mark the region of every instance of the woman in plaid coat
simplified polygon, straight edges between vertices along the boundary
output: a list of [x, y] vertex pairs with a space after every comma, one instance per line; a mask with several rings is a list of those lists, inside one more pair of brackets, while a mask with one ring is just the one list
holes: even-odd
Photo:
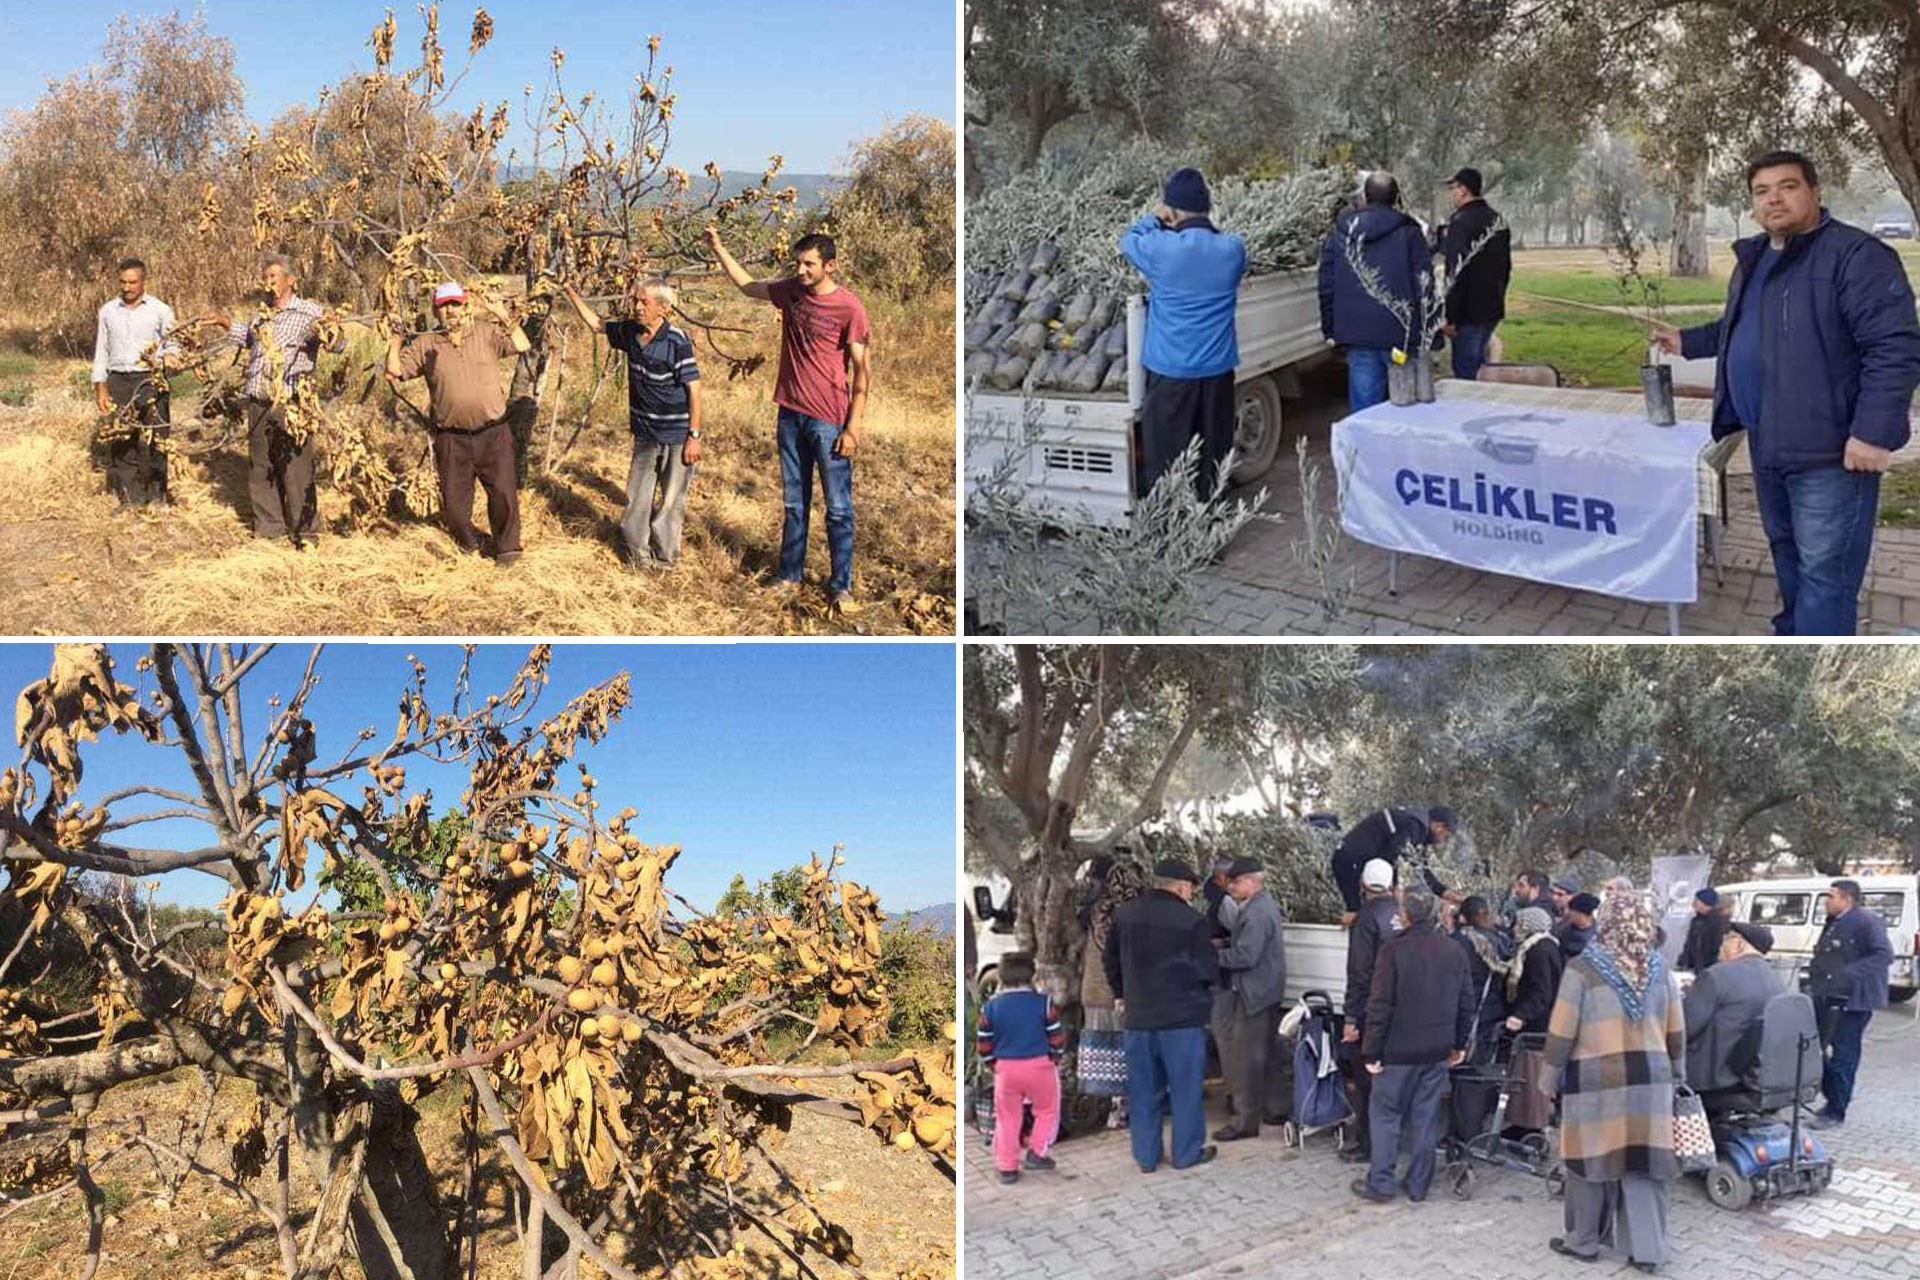
[[1673, 1148], [1674, 1089], [1685, 1081], [1685, 1026], [1677, 980], [1653, 944], [1655, 920], [1635, 892], [1614, 891], [1602, 902], [1592, 942], [1566, 968], [1550, 1020], [1541, 1077], [1543, 1091], [1560, 1096], [1560, 1150], [1566, 1168], [1565, 1215], [1567, 1234], [1548, 1241], [1555, 1252], [1592, 1261], [1608, 1241], [1641, 1271], [1650, 1273], [1668, 1260], [1667, 1191], [1678, 1171]]

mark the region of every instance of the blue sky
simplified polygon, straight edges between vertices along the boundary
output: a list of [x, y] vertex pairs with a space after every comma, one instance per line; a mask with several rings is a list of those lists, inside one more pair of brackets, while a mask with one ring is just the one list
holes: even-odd
[[[464, 114], [478, 101], [508, 101], [520, 126], [523, 85], [544, 83], [553, 46], [566, 50], [565, 76], [573, 93], [595, 88], [604, 102], [625, 103], [625, 87], [645, 65], [647, 36], [663, 35], [662, 61], [673, 64], [679, 100], [670, 160], [693, 173], [710, 158], [728, 169], [758, 171], [771, 153], [783, 154], [791, 172], [835, 172], [852, 144], [912, 111], [956, 119], [956, 13], [950, 0], [822, 0], [808, 5], [696, 4], [641, 6], [598, 0], [559, 0], [545, 4], [505, 0], [488, 6], [496, 32], [455, 97]], [[232, 40], [251, 118], [262, 123], [350, 73], [373, 70], [367, 35], [384, 16], [384, 3], [244, 3], [210, 0], [202, 6], [211, 30]], [[93, 63], [113, 16], [194, 12], [195, 5], [137, 0], [5, 0], [0, 5], [0, 112], [30, 104], [47, 82]], [[440, 24], [450, 77], [464, 64], [473, 5], [443, 3]], [[422, 27], [414, 4], [396, 3], [396, 68], [414, 65]], [[527, 153], [527, 130], [517, 127], [506, 143]]]
[[[632, 677], [633, 702], [606, 739], [577, 756], [596, 777], [604, 814], [631, 805], [640, 812], [631, 827], [643, 841], [684, 846], [668, 884], [698, 906], [712, 906], [736, 870], [754, 881], [842, 842], [848, 862], [842, 873], [874, 889], [891, 913], [953, 901], [955, 879], [955, 658], [950, 644], [557, 645], [534, 719], [542, 719], [594, 684], [625, 669]], [[459, 658], [458, 646], [398, 644], [331, 645], [322, 659], [323, 682], [308, 703], [323, 764], [339, 758], [363, 726], [390, 738], [411, 653], [427, 663], [430, 705], [442, 711]], [[195, 791], [178, 752], [110, 734], [84, 751], [83, 802], [139, 781]], [[255, 740], [269, 720], [266, 696], [294, 688], [310, 646], [280, 646], [247, 680], [246, 727]], [[8, 706], [20, 688], [48, 673], [50, 645], [0, 644], [0, 695]], [[480, 695], [504, 689], [528, 650], [524, 644], [483, 645], [475, 656], [473, 690]], [[208, 843], [204, 826], [180, 821], [144, 825], [116, 834], [129, 846], [191, 848]], [[408, 761], [408, 785], [432, 787], [436, 814], [458, 804], [465, 769]], [[224, 882], [189, 870], [163, 878], [162, 899], [209, 906], [225, 893]], [[134, 667], [145, 646], [113, 645], [118, 679], [149, 693], [155, 682]], [[558, 789], [571, 795], [578, 772], [568, 767]]]

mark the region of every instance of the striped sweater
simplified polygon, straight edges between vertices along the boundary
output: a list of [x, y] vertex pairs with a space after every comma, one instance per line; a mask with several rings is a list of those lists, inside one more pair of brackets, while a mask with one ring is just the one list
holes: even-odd
[[992, 998], [981, 1011], [976, 1034], [976, 1048], [981, 1059], [987, 1061], [1032, 1059], [1046, 1056], [1058, 1060], [1065, 1050], [1065, 1033], [1058, 1013], [1048, 996], [1028, 988], [1012, 988], [1001, 992]]

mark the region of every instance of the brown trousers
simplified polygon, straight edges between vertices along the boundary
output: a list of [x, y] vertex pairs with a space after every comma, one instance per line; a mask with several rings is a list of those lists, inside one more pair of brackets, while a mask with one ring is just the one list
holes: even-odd
[[109, 372], [105, 385], [112, 403], [121, 407], [131, 402], [138, 406], [137, 420], [142, 424], [157, 427], [151, 444], [143, 433], [104, 443], [104, 467], [108, 488], [125, 507], [167, 501], [167, 457], [156, 442], [169, 434], [170, 402], [163, 383], [142, 372]]
[[464, 552], [478, 551], [478, 538], [472, 519], [472, 504], [476, 479], [486, 495], [489, 525], [493, 535], [496, 555], [516, 553], [522, 550], [520, 514], [518, 505], [514, 437], [504, 421], [469, 432], [442, 430], [432, 434], [432, 450], [439, 481], [443, 520], [454, 542]]
[[249, 430], [249, 493], [253, 516], [253, 530], [255, 537], [307, 539], [317, 535], [316, 441], [310, 438], [297, 448], [285, 429], [285, 407], [250, 399], [247, 410]]

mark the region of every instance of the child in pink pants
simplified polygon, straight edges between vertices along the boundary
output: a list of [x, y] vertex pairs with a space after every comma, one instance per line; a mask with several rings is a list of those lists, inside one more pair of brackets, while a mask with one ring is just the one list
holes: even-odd
[[1002, 958], [999, 969], [1002, 988], [980, 1012], [976, 1045], [981, 1058], [992, 1063], [995, 1071], [995, 1161], [1002, 1184], [1018, 1181], [1024, 1106], [1031, 1102], [1034, 1121], [1024, 1162], [1029, 1170], [1053, 1170], [1055, 1163], [1048, 1153], [1057, 1134], [1061, 1089], [1057, 1064], [1065, 1048], [1065, 1034], [1051, 999], [1033, 989], [1034, 961], [1028, 953], [1011, 953]]

